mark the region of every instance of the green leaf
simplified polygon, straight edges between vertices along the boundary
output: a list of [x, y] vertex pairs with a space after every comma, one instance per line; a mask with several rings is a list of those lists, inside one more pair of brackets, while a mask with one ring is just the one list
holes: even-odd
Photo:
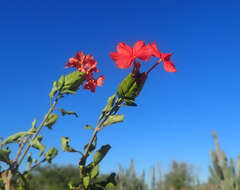
[[66, 76], [62, 75], [57, 82], [57, 86], [58, 90], [62, 90], [61, 89], [64, 85], [65, 81], [65, 77]]
[[92, 129], [90, 130], [94, 130], [96, 129], [91, 126], [87, 124], [85, 126], [86, 131], [87, 130]]
[[94, 165], [98, 165], [105, 156], [109, 150], [110, 150], [111, 146], [107, 144], [108, 145], [104, 145], [94, 154], [93, 161]]
[[65, 81], [65, 76], [63, 75], [58, 79], [60, 80], [56, 81], [53, 82], [53, 86], [51, 92], [49, 94], [51, 100], [52, 100], [58, 91], [61, 90], [64, 85]]
[[44, 156], [44, 159], [48, 161], [50, 164], [52, 160], [53, 159], [57, 156], [58, 152], [58, 151], [55, 147], [51, 147], [46, 153]]
[[104, 122], [103, 127], [105, 127], [112, 124], [116, 123], [121, 122], [124, 120], [124, 115], [120, 115], [116, 114], [114, 115], [112, 115], [108, 117], [108, 119]]
[[49, 127], [47, 128], [52, 129], [53, 124], [54, 125], [58, 118], [58, 115], [56, 114], [51, 113], [50, 115], [49, 113], [49, 115], [45, 122], [44, 121], [44, 126]]
[[52, 90], [50, 91], [49, 96], [51, 100], [53, 99], [56, 94], [58, 90], [57, 83], [57, 81], [54, 81], [53, 84]]
[[70, 139], [67, 137], [61, 137], [61, 140], [62, 150], [68, 152], [78, 152], [76, 150], [69, 146]]
[[85, 73], [77, 71], [75, 71], [65, 76], [65, 80], [64, 85], [61, 90], [60, 92], [63, 94], [65, 93], [68, 94], [74, 92], [76, 92], [78, 89], [82, 84], [85, 79]]
[[2, 145], [6, 145], [6, 144], [18, 142], [19, 140], [23, 138], [33, 134], [32, 132], [19, 132], [15, 134], [10, 136], [2, 142]]
[[137, 96], [138, 96], [142, 89], [147, 78], [147, 74], [145, 73], [139, 73], [135, 75], [134, 76], [131, 72], [127, 77], [126, 76], [120, 84], [119, 84], [117, 92], [117, 95], [124, 100], [125, 99], [133, 100], [134, 101]]
[[91, 171], [90, 175], [92, 179], [98, 176], [99, 172], [99, 165], [96, 165]]
[[27, 159], [27, 167], [29, 171], [31, 168], [32, 163], [33, 161], [31, 155], [33, 153], [29, 153]]
[[78, 114], [75, 112], [71, 111], [67, 111], [63, 109], [59, 109], [60, 112], [61, 110], [62, 116], [63, 116], [67, 114], [68, 115], [76, 115], [74, 116], [78, 117]]
[[76, 96], [76, 91], [66, 90], [61, 91], [62, 94], [75, 94]]
[[8, 164], [10, 164], [10, 160], [9, 156], [11, 152], [9, 149], [1, 149], [0, 152], [0, 161], [4, 162]]
[[124, 99], [124, 103], [121, 105], [130, 106], [137, 106], [137, 104], [132, 100]]
[[90, 178], [91, 177], [87, 176], [83, 178], [83, 184], [86, 189], [87, 189], [90, 183]]
[[108, 98], [107, 104], [104, 109], [103, 109], [101, 114], [99, 118], [99, 121], [103, 118], [104, 114], [110, 111], [113, 107], [115, 103], [116, 98], [116, 94], [114, 94], [114, 95]]
[[35, 118], [32, 123], [32, 127], [28, 130], [30, 131], [28, 132], [35, 133], [37, 129], [36, 126], [37, 119]]
[[40, 150], [40, 152], [38, 156], [41, 157], [44, 152], [46, 147], [44, 146], [46, 145], [41, 144], [41, 143], [43, 136], [41, 135], [36, 138], [31, 142], [31, 146], [36, 149]]

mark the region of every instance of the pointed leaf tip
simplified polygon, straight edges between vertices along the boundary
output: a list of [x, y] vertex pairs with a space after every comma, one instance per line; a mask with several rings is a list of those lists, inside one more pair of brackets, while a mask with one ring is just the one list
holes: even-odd
[[120, 115], [117, 114], [109, 116], [107, 120], [104, 122], [103, 127], [107, 127], [106, 126], [120, 122], [122, 122], [124, 119], [124, 115]]

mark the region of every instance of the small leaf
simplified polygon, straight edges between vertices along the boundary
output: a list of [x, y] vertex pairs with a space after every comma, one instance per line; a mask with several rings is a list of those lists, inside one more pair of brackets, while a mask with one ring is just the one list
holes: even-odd
[[36, 126], [37, 119], [35, 118], [32, 123], [32, 127], [28, 130], [30, 131], [28, 132], [35, 133], [37, 129]]
[[137, 106], [137, 104], [132, 100], [124, 99], [124, 103], [121, 105], [132, 106]]
[[56, 114], [51, 113], [50, 115], [49, 113], [49, 115], [45, 122], [44, 121], [44, 126], [49, 127], [47, 128], [52, 129], [53, 124], [54, 125], [58, 118], [58, 115]]
[[50, 164], [52, 160], [53, 159], [57, 156], [58, 152], [58, 151], [55, 147], [51, 147], [46, 153], [44, 156], [44, 159], [48, 161]]
[[31, 132], [19, 132], [15, 134], [10, 136], [2, 142], [2, 145], [6, 145], [6, 144], [18, 142], [19, 140], [25, 137], [34, 134]]
[[67, 114], [68, 115], [76, 115], [74, 116], [78, 117], [77, 113], [72, 111], [67, 111], [63, 109], [58, 110], [61, 111], [61, 112], [63, 116]]
[[105, 127], [112, 124], [116, 123], [121, 122], [124, 120], [124, 115], [120, 115], [116, 114], [114, 115], [112, 115], [108, 117], [108, 119], [104, 122], [103, 127]]
[[114, 94], [114, 95], [108, 98], [107, 104], [104, 109], [103, 109], [101, 114], [99, 118], [99, 121], [103, 118], [104, 114], [110, 111], [114, 105], [115, 104], [116, 94]]
[[41, 157], [45, 150], [45, 145], [41, 144], [41, 143], [43, 136], [41, 135], [36, 138], [31, 142], [31, 146], [36, 149], [40, 150], [40, 152], [38, 156]]
[[87, 176], [83, 178], [83, 184], [86, 189], [87, 189], [90, 183], [90, 178], [91, 177]]
[[94, 165], [98, 165], [105, 156], [109, 150], [110, 150], [111, 146], [107, 144], [108, 145], [104, 145], [94, 154], [93, 161]]
[[99, 165], [96, 165], [91, 171], [90, 175], [92, 179], [98, 176], [99, 172]]
[[56, 94], [58, 90], [57, 83], [57, 81], [55, 81], [54, 80], [53, 85], [51, 92], [49, 94], [50, 99], [52, 100]]
[[66, 76], [62, 75], [57, 82], [57, 84], [58, 90], [62, 90], [61, 89], [64, 85], [65, 81], [65, 77]]
[[67, 89], [60, 92], [63, 94], [76, 94], [76, 92], [71, 90], [67, 90]]
[[85, 126], [86, 131], [87, 130], [92, 129], [90, 130], [94, 130], [96, 129], [91, 126], [87, 124]]
[[67, 137], [61, 137], [61, 140], [62, 150], [68, 152], [78, 152], [76, 150], [69, 146], [70, 139]]
[[8, 164], [10, 164], [10, 160], [9, 156], [11, 152], [9, 149], [1, 149], [0, 152], [0, 161], [4, 162]]

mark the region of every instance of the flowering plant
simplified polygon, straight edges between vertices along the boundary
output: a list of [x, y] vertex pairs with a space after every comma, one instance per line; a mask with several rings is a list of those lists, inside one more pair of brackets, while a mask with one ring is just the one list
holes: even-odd
[[[121, 106], [136, 106], [135, 99], [139, 95], [150, 72], [158, 65], [163, 62], [164, 69], [168, 72], [178, 72], [170, 58], [173, 55], [170, 53], [166, 54], [159, 51], [155, 42], [146, 46], [144, 41], [139, 41], [134, 44], [133, 48], [121, 41], [117, 46], [117, 52], [111, 52], [110, 57], [115, 62], [117, 67], [121, 69], [127, 69], [133, 66], [131, 72], [122, 80], [117, 89], [116, 93], [109, 97], [106, 105], [100, 114], [97, 124], [95, 128], [88, 125], [84, 128], [92, 130], [92, 137], [84, 147], [83, 151], [75, 149], [69, 145], [70, 140], [67, 136], [61, 138], [62, 147], [63, 151], [70, 152], [76, 152], [80, 154], [79, 165], [80, 176], [78, 181], [69, 182], [69, 189], [74, 190], [93, 190], [107, 189], [115, 184], [114, 173], [101, 181], [97, 180], [99, 172], [99, 164], [110, 150], [111, 146], [107, 144], [102, 146], [97, 151], [97, 134], [105, 128], [110, 125], [124, 120], [124, 115], [117, 114]], [[37, 126], [37, 118], [32, 123], [32, 127], [26, 131], [16, 133], [3, 140], [0, 144], [0, 162], [6, 163], [8, 167], [1, 171], [0, 184], [0, 188], [7, 190], [20, 189], [29, 189], [29, 182], [32, 170], [37, 167], [46, 162], [50, 163], [58, 155], [58, 151], [54, 146], [45, 152], [45, 145], [41, 143], [43, 136], [39, 133], [45, 126], [51, 130], [60, 116], [54, 112], [61, 112], [62, 115], [72, 115], [79, 116], [73, 111], [67, 111], [64, 109], [56, 109], [57, 102], [67, 95], [76, 94], [79, 88], [83, 85], [83, 89], [88, 89], [92, 92], [95, 92], [97, 86], [102, 86], [105, 78], [102, 74], [98, 78], [94, 78], [94, 74], [100, 72], [97, 68], [97, 62], [92, 55], [86, 55], [82, 52], [77, 52], [75, 57], [70, 58], [66, 64], [65, 68], [74, 67], [76, 70], [65, 76], [63, 75], [57, 80], [53, 82], [52, 88], [49, 94], [50, 100], [50, 105], [49, 109], [41, 122]], [[140, 72], [141, 64], [139, 60], [147, 62], [152, 57], [160, 58], [147, 72]], [[7, 146], [12, 143], [17, 143], [19, 147], [14, 158], [10, 157], [11, 151]], [[30, 148], [39, 149], [39, 161], [33, 158], [29, 152]], [[27, 155], [27, 169], [22, 172], [19, 169], [23, 161]], [[87, 162], [88, 157], [94, 153], [92, 162]]]

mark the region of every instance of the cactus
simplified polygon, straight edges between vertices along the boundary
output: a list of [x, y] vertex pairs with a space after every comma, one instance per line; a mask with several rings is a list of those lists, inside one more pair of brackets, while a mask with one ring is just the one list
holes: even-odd
[[214, 130], [213, 132], [213, 136], [215, 144], [216, 151], [210, 151], [210, 156], [212, 164], [212, 168], [210, 165], [209, 168], [212, 180], [219, 186], [217, 187], [221, 190], [240, 190], [240, 157], [238, 157], [237, 165], [235, 165], [234, 161], [231, 157], [229, 162], [227, 157], [225, 153], [221, 151], [216, 132]]

